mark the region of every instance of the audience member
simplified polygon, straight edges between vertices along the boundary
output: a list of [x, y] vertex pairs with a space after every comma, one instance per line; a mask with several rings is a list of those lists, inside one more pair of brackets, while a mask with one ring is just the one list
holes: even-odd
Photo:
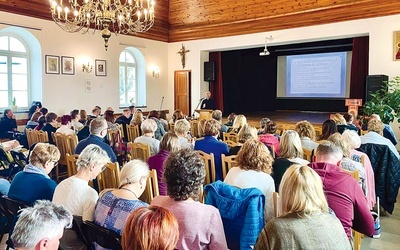
[[240, 129], [240, 130], [238, 134], [238, 144], [235, 146], [230, 148], [229, 153], [229, 155], [237, 155], [240, 150], [242, 146], [247, 140], [256, 139], [258, 138], [257, 134], [257, 130], [254, 126], [246, 124]]
[[125, 250], [174, 250], [179, 238], [179, 231], [177, 219], [175, 217], [171, 212], [164, 208], [156, 206], [146, 207], [140, 208], [133, 212], [128, 218], [122, 236], [122, 249]]
[[164, 171], [164, 165], [167, 159], [170, 154], [179, 151], [181, 147], [179, 141], [178, 137], [173, 133], [167, 132], [163, 137], [160, 142], [159, 147], [159, 152], [155, 155], [150, 157], [147, 162], [148, 162], [150, 170], [155, 169], [157, 173], [158, 184], [159, 190], [160, 195], [167, 195], [167, 191], [166, 184], [163, 179]]
[[85, 124], [88, 116], [86, 110], [82, 109], [79, 111], [80, 118], [79, 122], [83, 124]]
[[222, 139], [223, 137], [223, 133], [229, 132], [228, 131], [228, 127], [226, 125], [222, 124], [222, 114], [221, 110], [220, 110], [217, 109], [212, 112], [212, 118], [218, 121], [220, 124], [221, 125], [219, 138]]
[[331, 120], [333, 120], [334, 121], [336, 125], [346, 125], [347, 123], [345, 119], [341, 114], [337, 113], [334, 113], [336, 114], [331, 115]]
[[78, 133], [77, 132], [78, 140], [79, 141], [80, 141], [88, 137], [89, 137], [90, 133], [90, 124], [92, 120], [91, 121], [91, 116], [88, 116], [86, 120], [85, 121], [84, 127], [80, 129]]
[[36, 112], [40, 112], [40, 108], [43, 106], [40, 105], [39, 107], [38, 103], [34, 102], [32, 106], [29, 108], [28, 113], [28, 122], [31, 119], [32, 115]]
[[72, 128], [71, 130], [71, 125], [72, 117], [69, 115], [63, 115], [61, 118], [61, 127], [59, 127], [56, 131], [56, 132], [61, 133], [67, 135], [75, 135], [75, 132]]
[[46, 115], [48, 113], [48, 109], [44, 107], [42, 107], [42, 109], [41, 107], [39, 111], [44, 115]]
[[105, 136], [107, 135], [107, 123], [104, 118], [94, 118], [90, 123], [90, 134], [87, 138], [80, 141], [79, 142], [76, 147], [74, 153], [76, 154], [80, 154], [88, 145], [93, 144], [98, 146], [102, 149], [106, 151], [109, 157], [112, 162], [116, 162], [117, 158], [115, 154], [109, 144], [108, 144], [103, 141]]
[[221, 154], [229, 155], [229, 149], [227, 144], [223, 142], [216, 140], [219, 134], [220, 128], [220, 124], [215, 120], [212, 119], [205, 122], [204, 131], [205, 135], [204, 139], [200, 139], [195, 142], [194, 150], [200, 150], [208, 154], [213, 153], [214, 155], [214, 159], [216, 171], [216, 180], [222, 180], [222, 169]]
[[318, 175], [310, 168], [306, 166], [294, 165], [287, 170], [284, 174], [279, 192], [280, 196], [280, 202], [278, 208], [280, 212], [280, 216], [269, 221], [259, 235], [255, 248], [261, 250], [270, 249], [352, 249], [350, 242], [347, 238], [339, 220], [333, 215], [328, 213], [328, 204], [324, 194], [322, 182]]
[[270, 119], [268, 118], [261, 118], [260, 123], [260, 129], [258, 130], [258, 134], [264, 134], [265, 132], [265, 127], [268, 121], [269, 123]]
[[[101, 192], [99, 200], [97, 202], [94, 215], [94, 222], [99, 225], [115, 232], [121, 235], [126, 221], [129, 215], [138, 208], [148, 206], [148, 204], [138, 199], [140, 198], [146, 187], [146, 182], [149, 175], [149, 168], [147, 164], [140, 160], [132, 160], [124, 165], [120, 173], [120, 184], [119, 189], [107, 189]], [[102, 249], [97, 244], [96, 249]]]
[[351, 113], [345, 113], [343, 116], [344, 119], [346, 123], [344, 124], [337, 125], [337, 129], [340, 134], [344, 134], [342, 133], [346, 130], [353, 130], [357, 132], [358, 132], [358, 128], [353, 124], [354, 118], [353, 114]]
[[131, 112], [129, 108], [124, 108], [123, 111], [122, 115], [120, 116], [116, 119], [116, 123], [126, 125], [130, 123]]
[[[79, 224], [81, 223], [80, 220], [85, 221], [94, 221], [94, 216], [95, 206], [99, 196], [96, 191], [88, 185], [88, 182], [96, 178], [100, 172], [104, 170], [105, 165], [110, 161], [106, 151], [102, 150], [98, 145], [87, 145], [80, 154], [76, 162], [77, 168], [77, 174], [64, 180], [56, 187], [53, 198], [53, 203], [64, 206], [69, 211], [73, 214]], [[66, 229], [60, 241], [60, 245], [61, 249], [86, 249], [84, 244], [78, 237], [74, 230], [70, 229]], [[94, 120], [101, 119], [102, 118], [98, 118]]]
[[109, 110], [106, 110], [104, 114], [104, 119], [106, 120], [107, 124], [108, 130], [118, 131], [118, 127], [116, 123], [115, 122], [114, 112]]
[[18, 220], [15, 226], [14, 231], [11, 237], [16, 250], [40, 249], [53, 250], [59, 249], [59, 241], [63, 234], [63, 229], [71, 227], [73, 218], [70, 212], [63, 207], [55, 205], [49, 201], [41, 200], [36, 203], [33, 207], [28, 207], [21, 210]]
[[318, 173], [322, 180], [325, 194], [327, 198], [329, 206], [335, 213], [341, 222], [349, 239], [352, 239], [351, 228], [370, 237], [374, 232], [374, 220], [370, 212], [363, 192], [357, 181], [349, 174], [344, 172], [340, 169], [340, 165], [343, 155], [343, 151], [338, 147], [329, 141], [324, 141], [318, 147], [315, 156], [316, 161], [308, 165]]
[[194, 145], [194, 141], [189, 135], [190, 128], [190, 124], [186, 119], [182, 119], [175, 122], [174, 131], [175, 133], [178, 137], [179, 142], [181, 146], [181, 148], [188, 148], [193, 149]]
[[158, 154], [160, 141], [154, 138], [153, 139], [154, 134], [157, 129], [157, 124], [154, 119], [147, 119], [142, 122], [141, 127], [141, 128], [143, 135], [139, 137], [135, 138], [134, 142], [137, 143], [141, 143], [149, 145], [151, 155], [153, 155]]
[[384, 124], [380, 121], [376, 119], [373, 119], [368, 122], [368, 133], [360, 137], [361, 139], [361, 144], [365, 144], [369, 143], [374, 144], [384, 145], [388, 146], [391, 151], [392, 151], [397, 158], [399, 158], [399, 154], [396, 148], [390, 140], [384, 137], [383, 138], [383, 134]]
[[26, 134], [26, 130], [29, 129], [33, 129], [38, 125], [39, 125], [38, 121], [39, 117], [43, 115], [42, 113], [38, 111], [33, 114], [32, 115], [30, 119], [31, 120], [28, 120], [27, 124], [24, 130], [25, 130], [25, 134]]
[[205, 99], [204, 97], [200, 106], [201, 109], [206, 109], [215, 110], [216, 108], [216, 104], [214, 100], [212, 99], [211, 98], [211, 93], [210, 91], [206, 91], [205, 94]]
[[322, 134], [318, 137], [317, 141], [327, 140], [331, 135], [337, 132], [337, 126], [335, 122], [336, 121], [331, 120], [327, 120], [323, 123], [322, 128]]
[[239, 115], [237, 115], [234, 120], [232, 127], [229, 131], [229, 132], [233, 132], [238, 133], [240, 131], [241, 127], [245, 125], [246, 123], [247, 125], [247, 120], [245, 116], [241, 114]]
[[32, 207], [35, 201], [43, 199], [48, 200], [52, 200], [57, 183], [51, 179], [48, 175], [57, 164], [61, 154], [56, 146], [46, 143], [37, 143], [30, 155], [29, 162], [22, 171], [16, 174], [11, 184], [8, 195], [9, 197], [23, 202]]
[[[383, 123], [384, 127], [383, 132], [383, 136], [391, 141], [393, 145], [397, 145], [397, 141], [398, 142], [395, 134], [391, 126]], [[381, 120], [380, 116], [376, 114], [372, 114], [370, 117], [370, 120], [376, 120], [381, 121]]]
[[46, 122], [46, 118], [45, 115], [41, 115], [38, 119], [38, 125], [33, 129], [36, 130], [40, 130], [44, 127]]
[[267, 146], [271, 147], [273, 146], [274, 147], [275, 155], [278, 156], [279, 156], [280, 146], [280, 141], [279, 143], [280, 137], [278, 134], [276, 134], [277, 127], [275, 122], [270, 120], [265, 126], [264, 129], [264, 134], [262, 135], [260, 135], [259, 140]]
[[100, 117], [101, 117], [101, 109], [97, 106], [95, 106], [92, 110], [91, 118], [94, 119]]
[[168, 196], [156, 196], [150, 204], [159, 206], [170, 210], [177, 219], [179, 227], [179, 239], [175, 247], [177, 249], [227, 249], [227, 246], [222, 221], [218, 209], [212, 206], [195, 201], [199, 195], [201, 186], [204, 182], [206, 171], [205, 173], [204, 162], [195, 151], [188, 149], [183, 149], [170, 155], [165, 164], [165, 168], [164, 177], [167, 184], [167, 190]]
[[162, 110], [159, 113], [159, 119], [164, 128], [164, 129], [167, 133], [169, 130], [169, 122], [167, 121], [166, 112]]
[[206, 135], [205, 134], [204, 128], [205, 130], [205, 124], [207, 120], [205, 119], [201, 119], [200, 121], [199, 119], [198, 126], [198, 138], [202, 138]]
[[70, 114], [72, 119], [71, 122], [71, 126], [75, 133], [76, 134], [85, 126], [80, 122], [81, 118], [79, 110], [75, 109], [70, 112]]
[[131, 120], [130, 125], [138, 125], [140, 131], [138, 132], [143, 133], [140, 128], [141, 128], [141, 125], [144, 120], [144, 118], [143, 114], [140, 110], [136, 110], [134, 114], [133, 113], [133, 118]]
[[265, 209], [264, 217], [266, 221], [270, 220], [273, 216], [273, 193], [275, 189], [274, 179], [270, 176], [272, 168], [273, 159], [267, 147], [262, 143], [255, 139], [251, 139], [244, 143], [236, 158], [236, 166], [231, 168], [225, 178], [224, 182], [232, 186], [243, 188], [259, 188], [265, 196]]
[[306, 120], [304, 120], [297, 123], [296, 122], [295, 130], [299, 135], [301, 141], [302, 147], [303, 148], [305, 148], [309, 150], [313, 150], [317, 148], [319, 144], [315, 142], [316, 135], [315, 134], [315, 130], [311, 123]]
[[237, 115], [235, 114], [237, 113], [231, 113], [227, 118], [227, 123], [225, 123], [226, 126], [231, 127], [232, 127], [235, 119]]
[[276, 158], [272, 166], [272, 172], [273, 172], [272, 176], [275, 182], [275, 190], [279, 190], [280, 185], [282, 177], [287, 169], [291, 166], [295, 164], [306, 165], [310, 163], [307, 160], [303, 159], [303, 151], [300, 138], [297, 132], [292, 130], [286, 130], [281, 137], [280, 146], [280, 158]]
[[180, 109], [176, 109], [178, 110], [175, 110], [172, 116], [172, 118], [169, 122], [170, 124], [174, 124], [177, 120], [184, 119], [185, 119], [185, 115], [183, 113]]
[[48, 112], [45, 117], [46, 121], [45, 125], [43, 126], [41, 130], [47, 132], [49, 141], [49, 143], [54, 144], [52, 133], [55, 133], [57, 129], [58, 121], [57, 123], [57, 118], [58, 118], [56, 114], [52, 112]]
[[12, 110], [10, 109], [5, 109], [3, 115], [0, 120], [0, 138], [10, 138], [13, 136], [8, 133], [10, 132], [12, 133], [17, 131], [17, 125], [15, 117]]
[[166, 133], [164, 129], [164, 127], [158, 118], [158, 111], [154, 110], [150, 111], [147, 118], [149, 119], [153, 119], [156, 122], [157, 128], [154, 133], [154, 138], [158, 140], [161, 140], [162, 136]]

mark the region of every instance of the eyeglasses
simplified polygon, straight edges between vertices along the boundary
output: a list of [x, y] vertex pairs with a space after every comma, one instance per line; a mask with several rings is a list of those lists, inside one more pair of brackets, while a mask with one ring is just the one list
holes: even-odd
[[54, 167], [58, 165], [58, 162], [54, 161], [53, 160], [54, 166]]

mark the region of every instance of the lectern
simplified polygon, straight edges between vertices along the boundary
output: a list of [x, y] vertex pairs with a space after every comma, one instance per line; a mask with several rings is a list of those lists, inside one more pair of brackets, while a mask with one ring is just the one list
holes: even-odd
[[212, 114], [213, 110], [209, 109], [196, 109], [198, 110], [194, 110], [198, 113], [199, 113], [199, 120], [204, 119], [208, 120], [212, 118]]

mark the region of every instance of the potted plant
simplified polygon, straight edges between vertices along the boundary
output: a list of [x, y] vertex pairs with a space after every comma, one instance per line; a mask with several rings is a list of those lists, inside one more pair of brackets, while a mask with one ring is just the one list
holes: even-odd
[[16, 104], [16, 99], [14, 96], [12, 102], [12, 107], [11, 108], [13, 112], [19, 111], [18, 110], [18, 106]]
[[400, 76], [397, 76], [388, 82], [384, 82], [385, 86], [381, 89], [376, 91], [376, 92], [371, 94], [371, 99], [364, 104], [363, 109], [364, 115], [368, 116], [372, 114], [377, 114], [380, 116], [383, 123], [388, 124], [396, 118], [399, 123], [400, 121]]

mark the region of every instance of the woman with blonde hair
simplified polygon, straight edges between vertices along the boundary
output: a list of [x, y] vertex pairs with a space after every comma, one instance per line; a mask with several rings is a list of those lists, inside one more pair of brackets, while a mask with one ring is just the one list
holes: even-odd
[[237, 115], [234, 120], [232, 127], [229, 131], [229, 132], [233, 132], [238, 133], [240, 131], [241, 127], [243, 127], [246, 123], [247, 125], [247, 120], [245, 116], [241, 114], [239, 115]]
[[131, 120], [130, 125], [138, 125], [140, 133], [142, 133], [141, 129], [141, 125], [144, 120], [144, 117], [142, 111], [138, 110], [136, 110], [133, 115]]
[[173, 250], [179, 238], [179, 231], [177, 219], [175, 217], [170, 211], [164, 208], [156, 206], [146, 207], [140, 208], [133, 212], [128, 218], [122, 236], [121, 244], [123, 250]]
[[313, 170], [307, 166], [294, 165], [287, 170], [283, 177], [279, 192], [281, 199], [279, 210], [280, 210], [280, 216], [269, 221], [261, 232], [258, 238], [254, 249], [335, 249], [351, 249], [351, 245], [348, 239], [341, 223], [335, 216], [328, 213], [328, 204], [324, 194], [322, 182], [320, 176]]
[[273, 178], [271, 176], [273, 159], [267, 147], [256, 139], [250, 139], [244, 143], [236, 158], [236, 166], [230, 169], [224, 180], [227, 184], [241, 188], [259, 188], [265, 196], [265, 206], [264, 210], [265, 212], [264, 217], [268, 222], [273, 216], [273, 193], [275, 190], [275, 186]]
[[160, 195], [167, 195], [166, 188], [166, 183], [163, 181], [164, 167], [165, 162], [170, 154], [170, 153], [174, 153], [180, 150], [181, 146], [178, 138], [175, 134], [171, 132], [167, 132], [162, 138], [160, 142], [159, 149], [160, 151], [155, 155], [150, 157], [147, 162], [149, 165], [150, 170], [155, 169], [157, 173], [157, 175], [159, 190]]
[[256, 139], [258, 138], [257, 133], [257, 128], [251, 125], [247, 124], [245, 124], [240, 130], [238, 134], [238, 141], [239, 139], [238, 145], [231, 148], [230, 147], [229, 154], [230, 155], [237, 155], [243, 144], [248, 140], [252, 139]]
[[135, 138], [134, 142], [137, 143], [137, 142], [149, 145], [151, 155], [153, 155], [158, 154], [160, 141], [154, 138], [154, 134], [157, 129], [157, 125], [155, 121], [152, 119], [147, 119], [142, 122], [141, 127], [143, 134], [142, 136]]
[[[121, 234], [128, 216], [133, 211], [141, 207], [147, 207], [148, 204], [138, 199], [144, 191], [146, 186], [146, 182], [149, 175], [149, 168], [147, 164], [140, 160], [131, 160], [122, 167], [120, 174], [120, 184], [118, 189], [108, 189], [101, 192], [99, 200], [97, 202], [94, 215], [94, 222], [99, 225], [115, 232]], [[96, 249], [100, 249], [97, 245]]]
[[30, 155], [29, 160], [29, 164], [27, 164], [21, 172], [17, 173], [12, 181], [8, 194], [9, 197], [23, 202], [30, 206], [34, 204], [36, 200], [52, 200], [57, 183], [51, 179], [48, 175], [51, 171], [57, 165], [60, 158], [60, 153], [57, 147], [48, 143], [37, 143]]
[[205, 123], [208, 121], [205, 119], [201, 119], [198, 124], [198, 137], [200, 138], [205, 137]]
[[185, 119], [181, 119], [175, 122], [174, 132], [178, 137], [181, 147], [182, 148], [189, 148], [193, 149], [194, 145], [194, 141], [193, 138], [191, 138], [189, 134], [190, 128], [190, 123]]
[[315, 142], [316, 136], [315, 130], [312, 124], [306, 120], [305, 120], [298, 122], [295, 126], [295, 130], [299, 135], [301, 141], [302, 147], [307, 149], [312, 150], [316, 149], [318, 147], [318, 143]]
[[293, 130], [288, 130], [281, 136], [280, 147], [280, 158], [277, 158], [272, 166], [273, 172], [272, 176], [275, 182], [275, 189], [278, 190], [281, 182], [282, 177], [286, 170], [291, 166], [295, 164], [306, 165], [309, 163], [307, 160], [303, 159], [303, 151], [300, 138], [297, 132]]

